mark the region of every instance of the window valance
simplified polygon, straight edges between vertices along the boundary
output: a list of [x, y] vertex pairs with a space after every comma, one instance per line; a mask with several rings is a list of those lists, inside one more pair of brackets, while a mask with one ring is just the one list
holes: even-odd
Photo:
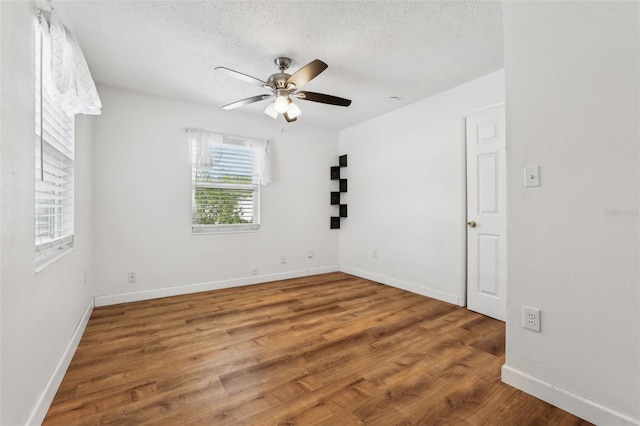
[[42, 77], [52, 83], [43, 85], [48, 88], [50, 97], [70, 116], [77, 114], [100, 115], [102, 105], [96, 87], [81, 49], [77, 41], [71, 33], [60, 21], [55, 12], [49, 13], [49, 22], [43, 12], [38, 11], [38, 19], [39, 27], [42, 38]]

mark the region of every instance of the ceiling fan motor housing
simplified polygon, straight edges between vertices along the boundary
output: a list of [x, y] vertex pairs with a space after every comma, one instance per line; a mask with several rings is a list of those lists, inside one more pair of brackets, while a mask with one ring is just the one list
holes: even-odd
[[267, 81], [267, 84], [272, 87], [276, 89], [285, 89], [287, 84], [286, 83], [289, 78], [291, 75], [286, 73], [280, 72], [281, 73], [276, 73], [270, 76]]

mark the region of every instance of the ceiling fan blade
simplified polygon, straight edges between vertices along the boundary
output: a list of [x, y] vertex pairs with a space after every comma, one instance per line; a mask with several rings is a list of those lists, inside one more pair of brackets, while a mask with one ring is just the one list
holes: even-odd
[[340, 106], [347, 107], [351, 104], [351, 100], [346, 99], [330, 95], [320, 93], [304, 91], [296, 92], [296, 96], [301, 99], [316, 102]]
[[298, 88], [302, 87], [305, 84], [317, 76], [326, 69], [328, 65], [320, 60], [316, 59], [303, 67], [290, 76], [286, 82], [287, 86], [292, 83]]
[[256, 78], [234, 70], [224, 67], [216, 67], [215, 70], [222, 71], [231, 76], [244, 81], [248, 83], [263, 87], [268, 85], [267, 83], [261, 80]]
[[241, 100], [222, 106], [222, 109], [228, 110], [260, 101], [267, 99], [275, 95], [267, 94], [263, 94], [265, 95], [261, 95], [255, 96]]
[[291, 119], [286, 111], [283, 115], [287, 122], [292, 122], [297, 121], [297, 119], [296, 117], [292, 118]]

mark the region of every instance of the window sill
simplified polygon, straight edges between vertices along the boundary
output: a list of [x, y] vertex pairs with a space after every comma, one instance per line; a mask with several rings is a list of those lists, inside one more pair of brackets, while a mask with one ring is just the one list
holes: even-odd
[[242, 233], [254, 233], [260, 231], [260, 227], [259, 223], [254, 225], [242, 225], [244, 226], [231, 225], [227, 226], [223, 225], [206, 226], [198, 225], [192, 225], [192, 235], [204, 235], [219, 234]]
[[40, 272], [67, 255], [73, 251], [74, 247], [72, 246], [64, 249], [54, 254], [37, 259], [36, 258], [35, 271], [36, 276]]

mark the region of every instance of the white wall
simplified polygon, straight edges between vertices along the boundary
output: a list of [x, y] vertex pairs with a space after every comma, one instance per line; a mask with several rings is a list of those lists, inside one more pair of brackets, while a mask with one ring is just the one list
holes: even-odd
[[[1, 243], [3, 223], [2, 220], [2, 215], [3, 203], [2, 198], [0, 195], [0, 421], [2, 420], [2, 364], [1, 360], [2, 358], [2, 341], [1, 337], [2, 333], [1, 321], [2, 317], [2, 274], [2, 258], [3, 249], [2, 251], [3, 244]], [[0, 154], [2, 151], [2, 136], [1, 128], [4, 127], [2, 123], [2, 110], [4, 102], [0, 101]], [[4, 47], [3, 41], [5, 38], [3, 32], [0, 27], [0, 54]], [[3, 89], [2, 83], [3, 67], [0, 63], [0, 96]], [[0, 161], [0, 193], [1, 196], [2, 181], [2, 161]], [[2, 22], [2, 7], [0, 4], [0, 25]]]
[[[464, 115], [475, 109], [504, 101], [504, 72], [498, 71], [395, 111], [340, 132], [340, 153], [349, 155], [349, 167], [342, 172], [349, 180], [347, 197], [349, 217], [343, 221], [340, 233], [340, 265], [344, 271], [453, 303], [464, 304], [466, 236]], [[373, 258], [373, 250], [377, 250], [377, 258]]]
[[[92, 302], [91, 229], [91, 119], [77, 118], [76, 147], [76, 175], [75, 247], [72, 252], [36, 275], [34, 271], [34, 185], [34, 128], [35, 124], [34, 83], [34, 11], [32, 2], [0, 2], [2, 41], [1, 81], [2, 103], [0, 122], [1, 218], [1, 333], [2, 347], [1, 374], [2, 392], [1, 396], [2, 416], [0, 423], [4, 425], [24, 424], [36, 407], [36, 403], [46, 389], [47, 383], [61, 360], [83, 315]], [[54, 396], [50, 393], [44, 396], [44, 410], [49, 406], [46, 399]], [[89, 283], [84, 284], [84, 271], [88, 272]]]
[[[502, 379], [597, 424], [640, 424], [640, 395], [639, 194], [640, 87], [638, 2], [505, 2], [504, 11], [507, 128], [509, 272], [508, 283], [507, 358]], [[523, 304], [542, 309], [542, 333], [531, 332], [520, 327]], [[541, 187], [525, 189], [522, 183], [524, 166], [540, 165]]]
[[[94, 173], [94, 219], [97, 304], [104, 304], [325, 272], [338, 270], [338, 232], [329, 229], [331, 181], [328, 168], [337, 161], [337, 132], [304, 126], [301, 122], [289, 124], [283, 121], [205, 106], [99, 86], [104, 112], [95, 126]], [[261, 229], [258, 233], [191, 235], [191, 169], [184, 127], [195, 127], [217, 132], [256, 138], [268, 138], [271, 142], [274, 183], [261, 189]], [[128, 271], [137, 272], [137, 284], [127, 284]], [[258, 276], [251, 277], [252, 265], [258, 266]], [[315, 256], [311, 259], [306, 258], [308, 249], [314, 249]], [[286, 254], [287, 264], [280, 264], [280, 254]]]

